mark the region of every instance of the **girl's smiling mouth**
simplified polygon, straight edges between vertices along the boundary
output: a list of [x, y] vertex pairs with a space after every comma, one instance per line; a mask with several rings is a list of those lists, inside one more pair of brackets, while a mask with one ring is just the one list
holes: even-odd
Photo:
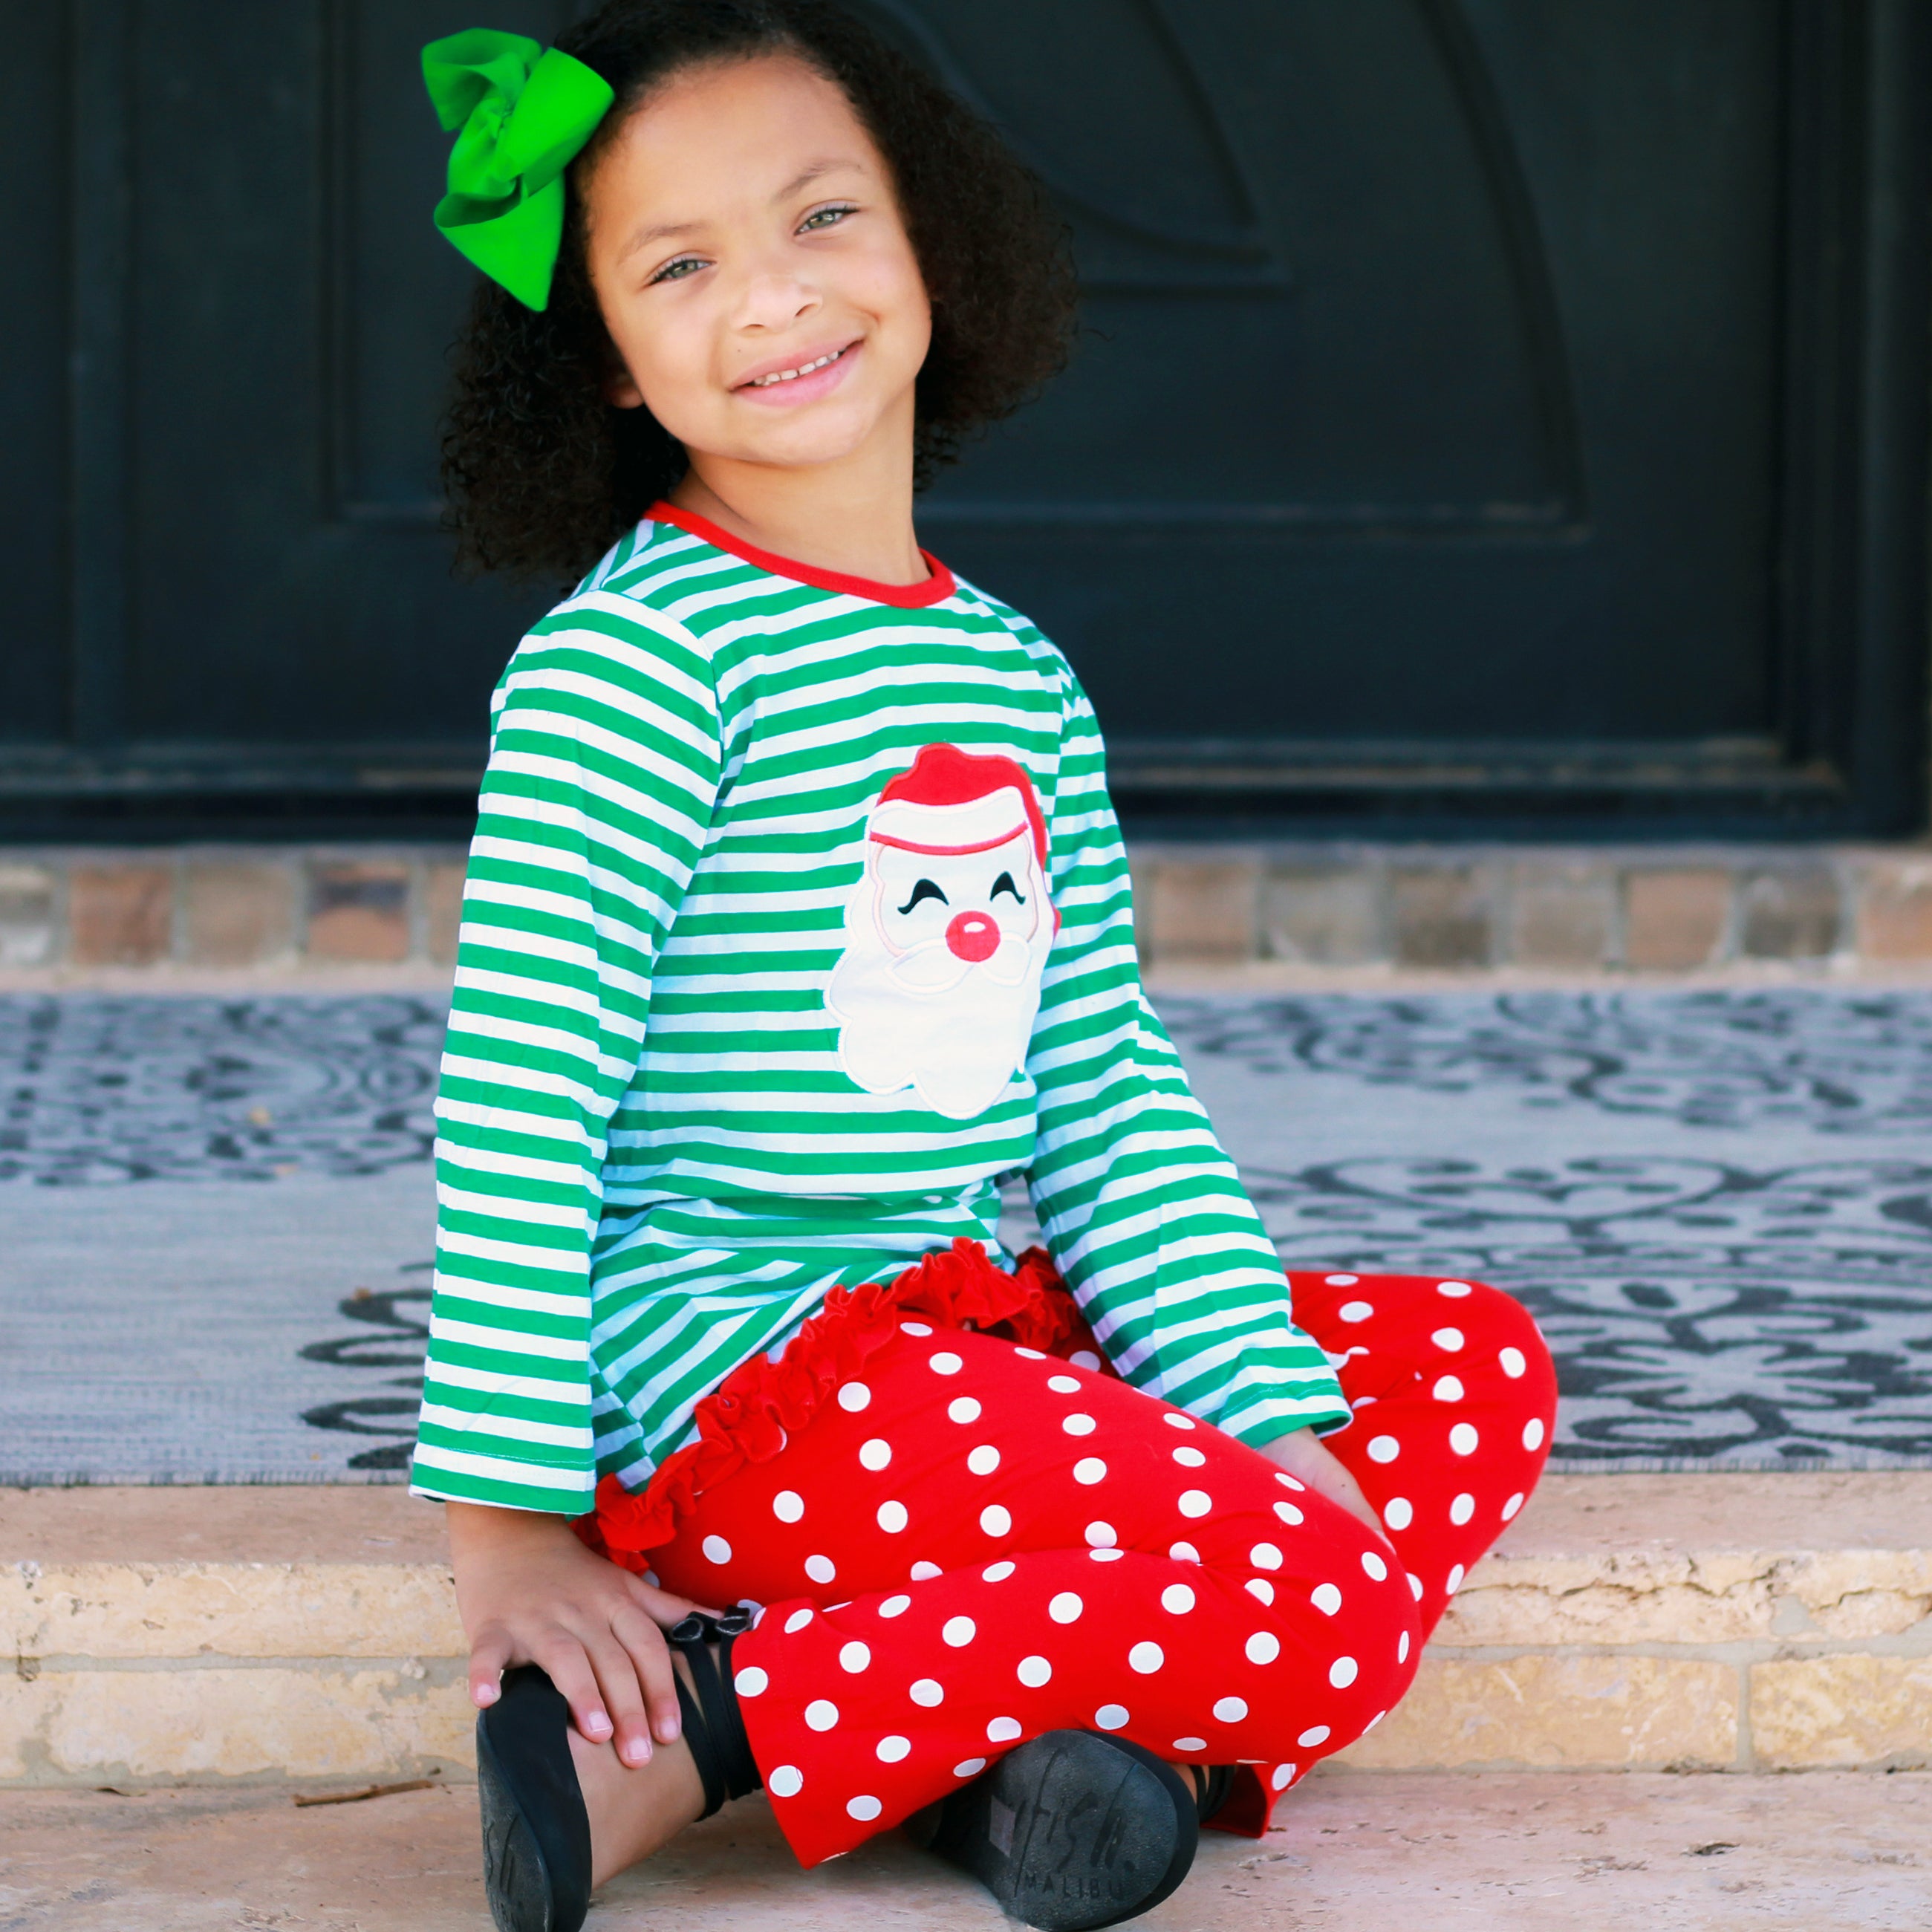
[[798, 404], [816, 399], [841, 385], [862, 339], [855, 338], [844, 344], [818, 351], [792, 362], [770, 367], [740, 382], [732, 392], [736, 395], [765, 403]]

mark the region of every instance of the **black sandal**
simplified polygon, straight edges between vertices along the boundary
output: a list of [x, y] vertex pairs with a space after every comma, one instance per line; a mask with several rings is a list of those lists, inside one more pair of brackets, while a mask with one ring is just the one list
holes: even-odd
[[525, 1665], [504, 1672], [499, 1700], [478, 1715], [476, 1741], [486, 1892], [497, 1932], [579, 1932], [588, 1910], [592, 1866], [589, 1819], [568, 1746], [569, 1710], [566, 1701], [542, 1668]]
[[1007, 1915], [1043, 1932], [1095, 1932], [1145, 1913], [1168, 1897], [1186, 1877], [1197, 1849], [1201, 1799], [1174, 1767], [1139, 1745], [1099, 1733], [1063, 1730], [1046, 1733], [1011, 1751], [980, 1777], [906, 1823], [914, 1840], [981, 1880]]
[[[751, 1626], [752, 1612], [741, 1606], [716, 1618], [694, 1611], [666, 1634], [668, 1646], [683, 1656], [696, 1690], [695, 1698], [681, 1675], [676, 1678], [683, 1730], [704, 1786], [706, 1807], [700, 1818], [710, 1817], [726, 1802], [762, 1789], [764, 1781], [751, 1754], [731, 1678], [730, 1655], [734, 1642]], [[710, 1647], [716, 1642], [719, 1653], [714, 1661]]]

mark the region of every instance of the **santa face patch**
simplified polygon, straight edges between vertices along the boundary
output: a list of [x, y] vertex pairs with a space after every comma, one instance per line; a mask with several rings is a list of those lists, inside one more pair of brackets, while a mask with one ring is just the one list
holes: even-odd
[[1029, 776], [1016, 761], [940, 744], [922, 748], [910, 768], [884, 787], [867, 820], [865, 870], [845, 908], [845, 948], [827, 983], [826, 1004], [841, 1023], [838, 1052], [842, 1069], [862, 1090], [885, 1094], [911, 1088], [933, 1111], [956, 1120], [974, 1118], [993, 1105], [1024, 1064], [1046, 959], [1059, 921], [1046, 890], [1048, 842], [1044, 818]]

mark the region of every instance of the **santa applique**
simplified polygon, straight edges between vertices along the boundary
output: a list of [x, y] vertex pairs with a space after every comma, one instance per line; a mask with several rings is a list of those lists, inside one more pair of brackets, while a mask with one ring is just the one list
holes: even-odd
[[837, 1052], [842, 1070], [862, 1090], [885, 1095], [910, 1088], [932, 1111], [952, 1120], [971, 1120], [991, 1107], [1023, 1066], [1040, 1000], [1042, 971], [1059, 921], [1047, 891], [1048, 833], [1038, 798], [1026, 770], [1014, 760], [936, 743], [921, 748], [910, 768], [886, 784], [868, 817], [864, 872], [845, 908], [845, 948], [828, 982], [825, 1002], [841, 1024]]

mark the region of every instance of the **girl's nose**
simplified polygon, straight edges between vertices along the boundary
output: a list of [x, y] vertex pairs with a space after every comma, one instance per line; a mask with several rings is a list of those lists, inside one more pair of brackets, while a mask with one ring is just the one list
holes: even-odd
[[817, 292], [792, 276], [766, 273], [753, 278], [746, 286], [736, 318], [738, 326], [783, 330], [820, 305], [821, 299]]

